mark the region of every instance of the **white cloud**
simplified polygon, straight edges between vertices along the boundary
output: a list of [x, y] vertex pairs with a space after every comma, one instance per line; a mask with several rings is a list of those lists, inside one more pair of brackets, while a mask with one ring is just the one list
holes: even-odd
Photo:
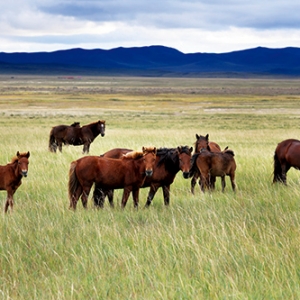
[[300, 3], [293, 1], [260, 1], [256, 0], [246, 3], [241, 0], [214, 0], [208, 1], [176, 0], [154, 1], [132, 0], [125, 1], [115, 0], [17, 0], [0, 4], [0, 46], [0, 51], [10, 52], [21, 51], [49, 51], [79, 47], [88, 49], [95, 48], [109, 49], [121, 46], [126, 47], [156, 45], [162, 45], [175, 48], [186, 53], [199, 52], [226, 52], [262, 46], [274, 48], [281, 48], [289, 46], [300, 47], [300, 19], [298, 15]]

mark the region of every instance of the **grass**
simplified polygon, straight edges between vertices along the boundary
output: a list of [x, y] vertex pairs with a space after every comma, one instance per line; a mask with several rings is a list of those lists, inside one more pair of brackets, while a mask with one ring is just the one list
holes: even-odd
[[[29, 174], [15, 194], [15, 212], [0, 216], [0, 298], [5, 299], [240, 299], [296, 299], [300, 298], [299, 213], [299, 172], [293, 169], [288, 174], [288, 186], [272, 185], [272, 157], [277, 143], [284, 139], [299, 136], [298, 81], [268, 80], [246, 80], [127, 78], [85, 78], [67, 82], [57, 78], [26, 77], [10, 79], [0, 76], [0, 163], [5, 165], [17, 151], [31, 151]], [[75, 213], [68, 210], [67, 182], [70, 162], [82, 156], [82, 147], [63, 147], [63, 153], [53, 154], [48, 151], [48, 135], [52, 126], [79, 121], [84, 125], [98, 119], [105, 119], [107, 123], [106, 136], [97, 138], [91, 145], [91, 155], [97, 155], [115, 147], [139, 149], [147, 145], [174, 147], [181, 145], [193, 145], [196, 134], [210, 134], [210, 139], [219, 143], [222, 148], [229, 146], [236, 153], [237, 171], [236, 175], [237, 193], [232, 193], [228, 178], [225, 193], [221, 192], [220, 179], [217, 179], [216, 192], [202, 194], [197, 185], [195, 195], [190, 194], [190, 181], [178, 174], [171, 188], [171, 202], [169, 208], [164, 207], [162, 194], [159, 190], [149, 209], [143, 209], [149, 189], [142, 189], [140, 193], [140, 209], [136, 211], [130, 198], [124, 211], [120, 209], [122, 191], [116, 191], [115, 198], [116, 208], [111, 210], [107, 202], [103, 210], [94, 209], [90, 200], [88, 210], [83, 210], [80, 202]], [[3, 207], [7, 193], [1, 191], [0, 199]]]

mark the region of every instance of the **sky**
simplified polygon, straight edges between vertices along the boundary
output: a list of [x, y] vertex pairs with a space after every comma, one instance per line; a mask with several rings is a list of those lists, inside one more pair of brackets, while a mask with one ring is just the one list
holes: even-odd
[[111, 49], [119, 47], [138, 47], [154, 45], [160, 45], [174, 48], [184, 53], [222, 53], [253, 48], [260, 46], [271, 48], [300, 47], [300, 1], [290, 0], [146, 0], [8, 0], [0, 2], [0, 52], [38, 52], [43, 51], [50, 52], [58, 50], [75, 48], [92, 49]]

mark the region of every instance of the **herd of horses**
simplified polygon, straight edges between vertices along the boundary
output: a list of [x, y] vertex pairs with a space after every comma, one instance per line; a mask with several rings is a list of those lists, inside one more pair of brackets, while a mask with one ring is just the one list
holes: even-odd
[[[150, 206], [158, 189], [162, 188], [165, 206], [170, 204], [170, 187], [179, 171], [181, 171], [185, 179], [191, 178], [191, 191], [194, 195], [194, 190], [197, 180], [202, 192], [215, 189], [216, 177], [220, 177], [223, 193], [226, 185], [225, 176], [229, 176], [233, 192], [236, 188], [235, 179], [236, 163], [234, 157], [234, 152], [226, 147], [223, 151], [217, 143], [209, 141], [209, 135], [204, 136], [196, 134], [196, 140], [193, 153], [193, 147], [185, 146], [180, 146], [173, 148], [142, 147], [141, 151], [123, 148], [112, 149], [99, 156], [85, 156], [71, 162], [69, 171], [68, 190], [70, 204], [69, 208], [75, 210], [80, 197], [83, 207], [87, 207], [88, 198], [92, 187], [94, 184], [93, 199], [95, 207], [102, 208], [107, 197], [111, 207], [114, 207], [113, 197], [115, 189], [123, 189], [121, 205], [124, 209], [131, 192], [134, 203], [134, 207], [138, 208], [139, 200], [139, 192], [140, 188], [150, 187], [145, 206]], [[61, 125], [53, 127], [50, 132], [49, 141], [49, 148], [50, 152], [62, 151], [62, 145], [83, 145], [83, 153], [89, 153], [90, 145], [98, 135], [105, 136], [105, 121], [101, 120], [81, 127], [79, 121], [69, 125]], [[7, 196], [5, 207], [5, 214], [14, 204], [13, 196], [22, 182], [22, 178], [27, 176], [30, 152], [22, 153], [18, 152], [7, 165], [0, 165], [0, 190], [7, 190]], [[300, 170], [300, 141], [295, 139], [287, 139], [277, 145], [274, 155], [274, 162], [273, 183], [278, 182], [286, 184], [286, 175], [291, 166]]]

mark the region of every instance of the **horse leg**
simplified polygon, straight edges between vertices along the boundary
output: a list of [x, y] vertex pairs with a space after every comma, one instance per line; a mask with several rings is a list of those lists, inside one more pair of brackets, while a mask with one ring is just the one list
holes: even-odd
[[134, 206], [137, 210], [138, 207], [139, 201], [139, 188], [134, 188], [132, 191], [132, 195], [134, 203]]
[[153, 199], [159, 187], [160, 186], [154, 185], [151, 184], [147, 199], [145, 206], [145, 207], [149, 207], [152, 202]]
[[200, 174], [200, 178], [199, 183], [201, 190], [204, 194], [205, 190], [205, 187], [208, 187], [209, 186], [208, 181], [209, 183], [209, 174], [206, 175], [206, 176], [201, 172]]
[[90, 192], [91, 186], [86, 186], [83, 188], [83, 192], [81, 198], [82, 204], [85, 209], [87, 208], [88, 197]]
[[194, 189], [197, 181], [197, 177], [195, 174], [192, 178], [191, 183], [191, 193], [194, 194]]
[[164, 201], [165, 206], [169, 206], [170, 198], [170, 185], [167, 185], [162, 187], [163, 191]]
[[62, 151], [62, 141], [58, 141], [58, 148], [61, 153]]
[[123, 191], [123, 193], [121, 205], [122, 208], [125, 208], [126, 204], [130, 194], [131, 190], [132, 189], [128, 188], [125, 187]]
[[216, 177], [214, 176], [210, 176], [210, 184], [209, 185], [211, 190], [214, 190], [215, 188]]
[[101, 187], [97, 187], [96, 183], [95, 186], [93, 194], [94, 206], [97, 208], [103, 208], [104, 204], [105, 198], [107, 191], [103, 191]]
[[234, 172], [230, 174], [230, 178], [232, 187], [232, 189], [235, 193], [236, 186], [235, 181], [235, 173]]
[[288, 164], [284, 164], [283, 166], [282, 164], [282, 168], [281, 181], [286, 185], [287, 185], [287, 181], [286, 183], [287, 177], [287, 172], [289, 171], [290, 167]]
[[225, 176], [221, 176], [222, 190], [222, 192], [224, 192], [226, 185]]
[[10, 205], [11, 208], [11, 213], [13, 210], [14, 203], [13, 199], [13, 195], [9, 194], [7, 194], [7, 197], [5, 205], [5, 212], [6, 214]]
[[13, 196], [16, 190], [20, 185], [19, 183], [16, 187], [12, 188], [8, 188], [7, 191], [7, 197], [5, 205], [5, 212], [6, 214], [10, 205], [11, 208], [11, 212], [13, 211], [14, 201]]
[[106, 193], [107, 196], [110, 204], [111, 209], [112, 208], [114, 208], [113, 195], [114, 197], [114, 190], [107, 190]]

